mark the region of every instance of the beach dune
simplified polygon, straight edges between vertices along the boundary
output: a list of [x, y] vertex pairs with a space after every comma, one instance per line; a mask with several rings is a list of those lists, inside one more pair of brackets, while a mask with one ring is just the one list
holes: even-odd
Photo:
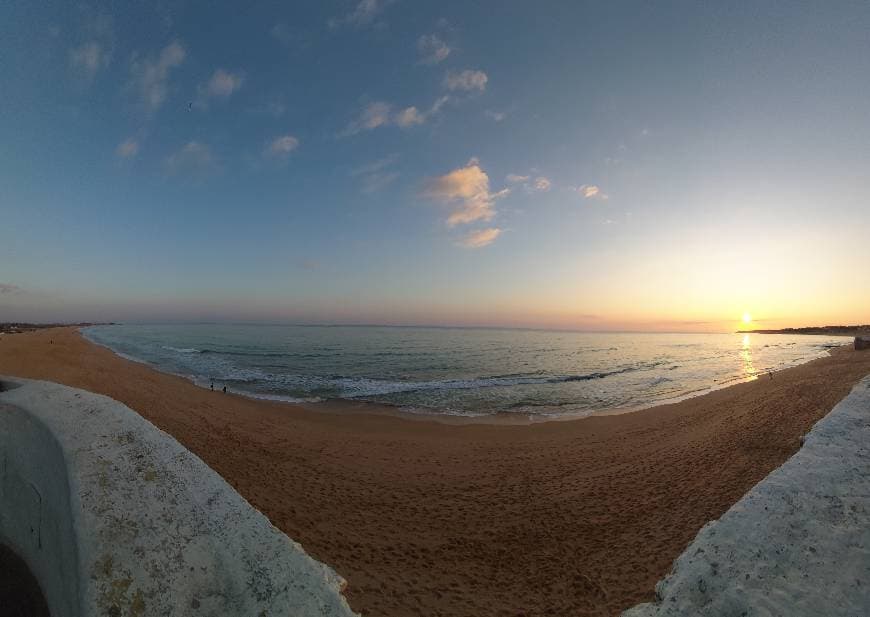
[[194, 452], [316, 559], [327, 563], [348, 580], [347, 598], [354, 609], [368, 615], [609, 615], [652, 598], [654, 585], [705, 523], [720, 516], [748, 490], [800, 448], [800, 438], [870, 371], [870, 352], [841, 349], [829, 356], [764, 378], [677, 403], [635, 413], [529, 425], [453, 425], [357, 412], [365, 406], [332, 404], [325, 413], [321, 408], [265, 402], [204, 390], [179, 377], [163, 374], [85, 341], [72, 327], [5, 336], [0, 339], [0, 373], [54, 381], [104, 394], [125, 403]]

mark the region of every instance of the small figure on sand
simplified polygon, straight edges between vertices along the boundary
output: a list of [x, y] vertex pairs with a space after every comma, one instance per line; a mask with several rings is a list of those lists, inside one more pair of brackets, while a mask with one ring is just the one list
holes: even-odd
[[227, 392], [227, 387], [225, 386], [223, 386], [222, 390], [225, 395]]
[[771, 372], [770, 370], [769, 375], [770, 379], [772, 380], [774, 377], [772, 370]]
[[213, 392], [214, 388], [214, 381], [212, 380], [210, 384], [210, 388]]

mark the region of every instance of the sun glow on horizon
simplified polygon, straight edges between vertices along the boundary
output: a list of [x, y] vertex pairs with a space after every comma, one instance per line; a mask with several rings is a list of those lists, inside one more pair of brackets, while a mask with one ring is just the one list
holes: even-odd
[[745, 324], [750, 324], [752, 321], [752, 317], [750, 313], [746, 312], [745, 311], [742, 317], [742, 322]]

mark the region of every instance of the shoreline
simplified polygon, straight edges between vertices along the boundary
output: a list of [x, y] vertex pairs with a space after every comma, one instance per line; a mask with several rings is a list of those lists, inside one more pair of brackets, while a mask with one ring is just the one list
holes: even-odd
[[54, 381], [103, 394], [126, 404], [202, 459], [268, 518], [316, 559], [328, 564], [348, 581], [347, 598], [354, 610], [385, 617], [544, 614], [606, 616], [653, 598], [655, 585], [704, 524], [719, 517], [750, 489], [799, 449], [802, 437], [870, 370], [870, 352], [846, 350], [779, 372], [773, 380], [761, 379], [734, 385], [701, 396], [632, 413], [526, 425], [471, 424], [457, 425], [359, 412], [342, 403], [331, 413], [205, 390], [183, 378], [162, 373], [90, 343], [71, 328], [18, 334], [0, 339], [0, 374]]
[[[313, 412], [339, 414], [353, 413], [379, 415], [401, 418], [414, 421], [430, 421], [448, 425], [507, 425], [524, 426], [554, 422], [570, 422], [595, 417], [615, 416], [645, 411], [664, 405], [675, 404], [740, 384], [755, 381], [762, 375], [779, 372], [804, 365], [815, 360], [826, 357], [840, 349], [848, 347], [849, 343], [825, 349], [821, 354], [785, 368], [762, 372], [749, 377], [734, 378], [702, 389], [684, 393], [673, 397], [650, 402], [639, 406], [570, 412], [557, 415], [542, 413], [538, 414], [500, 411], [472, 415], [431, 408], [423, 408], [419, 411], [414, 411], [405, 406], [359, 398], [343, 398], [339, 397], [310, 400], [297, 399], [287, 400], [280, 395], [260, 395], [240, 390], [228, 391], [234, 395], [255, 401], [261, 401], [284, 405], [298, 406]], [[206, 391], [212, 391], [197, 380], [197, 376], [167, 371], [148, 361], [122, 353], [88, 336], [82, 330], [84, 326], [70, 326], [83, 339], [91, 344], [105, 349], [121, 359], [139, 364], [163, 374], [181, 378]]]

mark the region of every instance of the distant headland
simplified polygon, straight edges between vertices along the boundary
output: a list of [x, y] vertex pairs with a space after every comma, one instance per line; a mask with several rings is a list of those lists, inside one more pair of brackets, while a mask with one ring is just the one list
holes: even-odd
[[853, 336], [870, 334], [870, 325], [837, 325], [835, 326], [805, 327], [797, 328], [771, 329], [741, 330], [740, 333], [775, 334], [793, 334], [816, 335], [843, 336]]
[[27, 332], [41, 329], [61, 327], [86, 327], [96, 325], [115, 325], [112, 323], [92, 323], [88, 322], [70, 323], [34, 323], [12, 322], [0, 322], [0, 333], [6, 333], [11, 334], [16, 333]]

